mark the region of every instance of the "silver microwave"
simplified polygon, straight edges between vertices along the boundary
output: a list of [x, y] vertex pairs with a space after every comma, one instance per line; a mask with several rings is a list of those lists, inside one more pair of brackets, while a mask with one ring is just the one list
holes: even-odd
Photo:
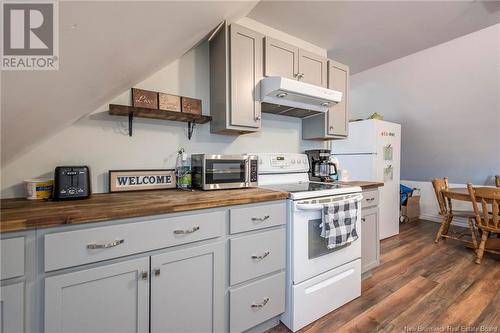
[[257, 186], [257, 178], [258, 158], [254, 155], [220, 155], [198, 154], [193, 154], [191, 157], [192, 181], [193, 187], [199, 188], [205, 190], [227, 189], [253, 187]]

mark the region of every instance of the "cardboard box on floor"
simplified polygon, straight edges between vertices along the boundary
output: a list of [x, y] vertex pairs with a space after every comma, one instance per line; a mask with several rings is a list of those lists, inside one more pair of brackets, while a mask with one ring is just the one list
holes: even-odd
[[410, 221], [413, 221], [418, 219], [420, 214], [420, 208], [419, 204], [420, 200], [420, 195], [414, 195], [416, 196], [412, 196], [408, 197], [406, 206], [402, 206], [402, 212], [401, 212], [403, 216], [407, 216]]

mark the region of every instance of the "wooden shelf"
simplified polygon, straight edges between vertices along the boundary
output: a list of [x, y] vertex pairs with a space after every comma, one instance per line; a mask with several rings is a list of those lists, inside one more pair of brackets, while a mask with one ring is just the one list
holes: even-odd
[[132, 112], [134, 117], [156, 119], [175, 121], [184, 122], [193, 122], [199, 124], [208, 123], [213, 118], [210, 116], [206, 116], [202, 115], [179, 112], [159, 110], [160, 109], [151, 109], [128, 106], [123, 105], [109, 104], [109, 114], [113, 115], [124, 116], [128, 116]]
[[212, 120], [212, 116], [207, 116], [195, 114], [187, 113], [144, 108], [123, 105], [111, 104], [109, 106], [109, 115], [126, 116], [129, 118], [129, 135], [132, 136], [132, 125], [134, 117], [154, 119], [175, 121], [188, 123], [188, 138], [190, 139], [194, 128], [194, 124], [202, 124], [207, 123]]

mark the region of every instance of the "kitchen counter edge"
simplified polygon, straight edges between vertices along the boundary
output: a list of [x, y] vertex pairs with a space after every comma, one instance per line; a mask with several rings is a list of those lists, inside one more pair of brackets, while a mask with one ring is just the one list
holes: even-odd
[[340, 181], [337, 183], [344, 185], [354, 186], [358, 186], [362, 188], [362, 190], [373, 189], [384, 186], [384, 183], [382, 182], [366, 181]]
[[283, 200], [288, 197], [288, 193], [273, 190], [258, 188], [208, 191], [195, 190], [191, 191], [175, 190], [164, 190], [95, 194], [88, 199], [68, 201], [35, 201], [24, 199], [2, 199], [0, 213], [0, 233], [20, 231], [41, 228], [97, 222], [110, 220], [181, 212], [270, 201]]

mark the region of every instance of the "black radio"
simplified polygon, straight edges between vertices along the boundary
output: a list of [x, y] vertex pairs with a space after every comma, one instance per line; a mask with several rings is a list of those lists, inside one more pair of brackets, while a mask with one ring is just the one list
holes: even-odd
[[54, 177], [54, 181], [53, 200], [67, 200], [88, 198], [91, 194], [90, 177], [90, 171], [88, 166], [59, 166], [55, 168]]

